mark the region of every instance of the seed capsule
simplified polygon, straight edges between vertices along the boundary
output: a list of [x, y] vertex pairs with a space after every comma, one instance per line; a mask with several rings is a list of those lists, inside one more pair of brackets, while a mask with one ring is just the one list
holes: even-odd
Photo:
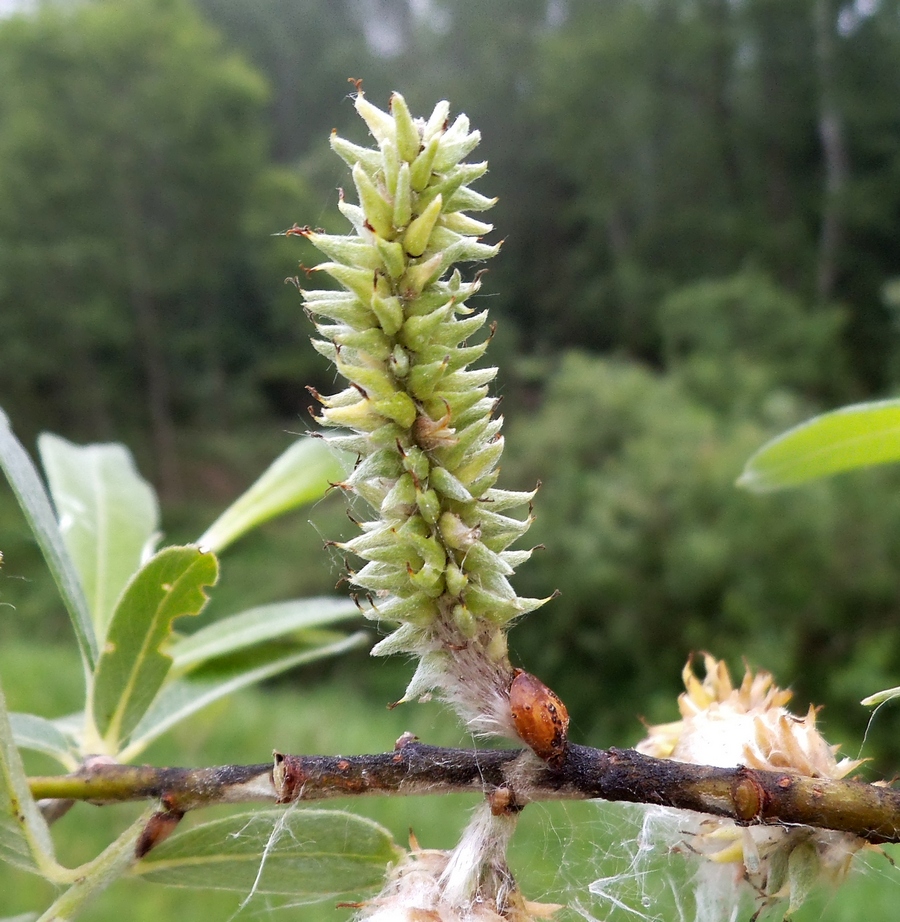
[[509, 695], [512, 718], [519, 737], [542, 759], [555, 769], [560, 768], [564, 762], [567, 746], [567, 732], [569, 717], [565, 705], [555, 693], [534, 676], [517, 668], [509, 690]]

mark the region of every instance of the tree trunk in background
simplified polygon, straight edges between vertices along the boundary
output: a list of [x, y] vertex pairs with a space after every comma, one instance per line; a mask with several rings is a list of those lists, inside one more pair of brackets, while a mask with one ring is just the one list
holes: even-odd
[[843, 240], [841, 201], [849, 173], [849, 158], [845, 141], [843, 124], [836, 101], [835, 44], [835, 16], [830, 0], [817, 0], [815, 5], [816, 51], [819, 103], [818, 126], [825, 171], [817, 272], [817, 296], [824, 302], [833, 296], [837, 275], [838, 253]]
[[734, 115], [729, 93], [729, 85], [732, 75], [734, 48], [731, 18], [731, 3], [727, 0], [716, 0], [708, 6], [707, 15], [713, 37], [711, 44], [711, 63], [714, 83], [711, 88], [711, 108], [724, 174], [729, 206], [734, 207], [741, 201], [742, 181], [734, 130]]
[[128, 296], [135, 319], [142, 363], [147, 385], [147, 404], [150, 416], [152, 447], [157, 464], [159, 492], [166, 499], [171, 500], [180, 497], [181, 486], [168, 376], [162, 344], [161, 331], [156, 302], [150, 288], [147, 268], [139, 245], [142, 235], [140, 216], [126, 175], [120, 175], [118, 183], [128, 283]]

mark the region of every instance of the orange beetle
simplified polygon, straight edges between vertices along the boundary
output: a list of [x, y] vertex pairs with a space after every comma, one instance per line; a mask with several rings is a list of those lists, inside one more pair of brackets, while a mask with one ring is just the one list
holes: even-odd
[[555, 693], [534, 676], [520, 669], [516, 669], [509, 690], [511, 713], [516, 731], [521, 739], [542, 759], [555, 769], [560, 768], [564, 762], [568, 743], [567, 736], [569, 716], [565, 705]]

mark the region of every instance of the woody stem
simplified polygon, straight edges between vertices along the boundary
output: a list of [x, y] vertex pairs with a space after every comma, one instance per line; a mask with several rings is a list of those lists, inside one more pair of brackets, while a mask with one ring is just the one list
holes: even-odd
[[719, 768], [658, 759], [630, 750], [602, 750], [571, 744], [559, 768], [551, 768], [528, 750], [477, 750], [442, 748], [402, 740], [395, 752], [350, 756], [297, 756], [276, 754], [274, 764], [191, 769], [99, 764], [67, 776], [30, 778], [31, 793], [38, 799], [76, 799], [100, 804], [159, 798], [167, 810], [181, 812], [216, 803], [260, 802], [285, 803], [358, 795], [435, 794], [478, 791], [488, 795], [504, 790], [504, 802], [518, 808], [532, 801], [560, 799], [599, 799], [668, 806], [731, 818], [742, 824], [797, 824], [851, 833], [874, 843], [900, 842], [900, 791], [855, 781], [806, 777], [786, 772], [758, 771], [743, 767]]

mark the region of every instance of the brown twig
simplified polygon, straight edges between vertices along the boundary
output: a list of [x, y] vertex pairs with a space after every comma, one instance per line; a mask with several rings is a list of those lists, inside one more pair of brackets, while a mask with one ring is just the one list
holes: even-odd
[[341, 756], [295, 756], [276, 753], [274, 763], [194, 769], [98, 765], [69, 776], [30, 778], [31, 793], [37, 798], [72, 799], [102, 804], [153, 798], [161, 798], [168, 813], [179, 813], [215, 803], [265, 802], [282, 804], [347, 796], [433, 794], [476, 791], [489, 796], [502, 789], [505, 801], [519, 808], [534, 800], [593, 799], [660, 805], [728, 817], [743, 825], [764, 824], [802, 825], [848, 832], [874, 843], [900, 842], [900, 790], [856, 781], [807, 777], [787, 772], [757, 771], [745, 767], [721, 768], [657, 759], [628, 749], [602, 750], [571, 744], [561, 765], [552, 768], [528, 750], [475, 750], [434, 747], [403, 737], [394, 752], [371, 755]]

